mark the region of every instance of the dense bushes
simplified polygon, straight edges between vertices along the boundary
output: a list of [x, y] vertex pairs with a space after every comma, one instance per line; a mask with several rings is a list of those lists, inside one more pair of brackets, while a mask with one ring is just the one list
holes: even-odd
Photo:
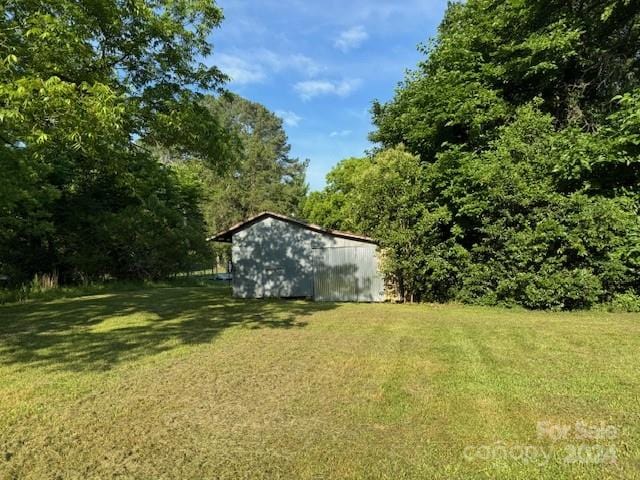
[[[482, 151], [471, 151], [453, 145], [439, 153], [432, 162], [424, 162], [402, 148], [384, 150], [371, 158], [349, 159], [336, 167], [325, 190], [309, 197], [304, 211], [310, 220], [334, 227], [356, 229], [376, 236], [386, 250], [385, 259], [387, 272], [396, 278], [405, 299], [440, 301], [454, 300], [485, 304], [519, 304], [530, 308], [549, 309], [584, 308], [619, 297], [624, 292], [639, 292], [640, 226], [636, 194], [627, 187], [628, 175], [635, 175], [633, 155], [624, 161], [627, 169], [618, 169], [617, 178], [610, 171], [609, 186], [605, 191], [590, 165], [597, 164], [599, 169], [616, 168], [622, 162], [619, 155], [610, 145], [620, 143], [621, 137], [633, 138], [633, 130], [613, 127], [623, 109], [631, 108], [629, 103], [614, 112], [598, 131], [590, 134], [577, 132], [572, 128], [557, 129], [551, 115], [542, 113], [535, 103], [518, 109], [506, 125], [496, 130], [494, 137]], [[602, 151], [599, 157], [585, 156], [577, 167], [572, 142], [576, 135], [581, 137], [581, 149]], [[323, 215], [339, 204], [343, 222]], [[640, 102], [632, 107], [640, 112]]]
[[630, 291], [629, 292], [619, 293], [615, 294], [611, 300], [605, 306], [609, 311], [616, 312], [640, 312], [640, 295]]
[[12, 285], [28, 282], [35, 274], [58, 272], [62, 283], [81, 282], [103, 278], [145, 278], [156, 279], [187, 268], [192, 263], [199, 261], [207, 252], [204, 220], [199, 208], [200, 193], [198, 184], [181, 177], [171, 168], [161, 165], [153, 157], [132, 151], [128, 157], [123, 157], [116, 174], [110, 172], [97, 161], [90, 175], [79, 168], [44, 176], [37, 181], [43, 185], [55, 185], [56, 194], [40, 204], [32, 214], [18, 205], [8, 212], [2, 223], [5, 227], [3, 240], [0, 244], [0, 259], [1, 273], [8, 275]]
[[[403, 149], [389, 149], [369, 159], [363, 159], [348, 191], [339, 193], [349, 224], [332, 226], [353, 228], [353, 218], [359, 219], [356, 228], [378, 238], [385, 249], [385, 269], [396, 278], [406, 299], [437, 301], [455, 300], [485, 304], [518, 304], [531, 308], [557, 309], [584, 308], [612, 298], [616, 293], [638, 288], [638, 235], [640, 224], [634, 199], [624, 196], [611, 198], [579, 191], [563, 193], [557, 191], [554, 176], [556, 162], [548, 147], [559, 134], [552, 129], [549, 117], [527, 106], [483, 153], [462, 152], [456, 149], [443, 153], [432, 164], [424, 164]], [[309, 197], [305, 210], [310, 220], [323, 223], [321, 200], [331, 203], [330, 193]], [[332, 182], [327, 190], [336, 189]]]

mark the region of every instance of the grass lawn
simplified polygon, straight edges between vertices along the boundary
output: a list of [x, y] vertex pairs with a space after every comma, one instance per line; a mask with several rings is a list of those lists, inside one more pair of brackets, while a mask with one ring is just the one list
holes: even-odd
[[101, 478], [286, 479], [541, 478], [640, 478], [640, 314], [548, 313], [458, 306], [339, 304], [284, 301], [243, 301], [230, 298], [227, 288], [207, 286], [166, 286], [12, 305], [0, 307], [0, 478]]

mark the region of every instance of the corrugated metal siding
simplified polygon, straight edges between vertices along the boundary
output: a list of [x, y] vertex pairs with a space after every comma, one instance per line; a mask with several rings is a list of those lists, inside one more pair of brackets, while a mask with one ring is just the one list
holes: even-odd
[[318, 301], [359, 301], [376, 302], [384, 300], [384, 282], [382, 276], [379, 272], [375, 246], [368, 246], [348, 247], [319, 248], [313, 249], [314, 280], [314, 299]]

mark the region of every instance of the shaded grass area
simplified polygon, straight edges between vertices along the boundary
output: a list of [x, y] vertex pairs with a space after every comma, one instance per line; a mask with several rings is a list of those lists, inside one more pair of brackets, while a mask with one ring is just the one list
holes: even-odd
[[[63, 299], [0, 307], [0, 478], [296, 478], [323, 479], [362, 478], [632, 478], [640, 476], [640, 314], [548, 313], [457, 306], [337, 304], [285, 301], [235, 300], [224, 286], [168, 285], [156, 288], [108, 292]], [[576, 438], [576, 421], [589, 426], [615, 426], [615, 434], [606, 439]], [[571, 429], [562, 439], [538, 433], [539, 422]], [[515, 458], [519, 447], [530, 447], [528, 457]], [[614, 455], [598, 457], [601, 449]]]
[[19, 288], [8, 289], [0, 286], [0, 305], [16, 303], [27, 303], [35, 301], [47, 301], [65, 298], [72, 298], [94, 294], [156, 288], [170, 286], [198, 286], [211, 285], [213, 276], [205, 271], [200, 271], [181, 274], [173, 278], [158, 281], [142, 280], [133, 280], [129, 281], [118, 279], [98, 281], [84, 285], [71, 285], [57, 286], [53, 288], [43, 288], [38, 285], [24, 285]]
[[244, 328], [286, 328], [303, 325], [302, 317], [314, 311], [329, 308], [328, 305], [297, 303], [266, 304], [258, 301], [235, 301], [230, 298], [227, 287], [223, 284], [208, 288], [165, 286], [60, 299], [49, 302], [35, 302], [3, 308], [8, 318], [0, 326], [3, 342], [0, 348], [0, 353], [6, 363], [38, 365], [45, 369], [58, 368], [81, 370], [105, 370], [118, 364], [172, 349], [178, 345], [207, 343], [227, 328], [240, 325]]

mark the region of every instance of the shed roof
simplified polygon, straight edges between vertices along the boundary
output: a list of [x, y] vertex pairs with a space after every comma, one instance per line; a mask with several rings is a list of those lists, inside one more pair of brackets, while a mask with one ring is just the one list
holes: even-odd
[[308, 230], [337, 237], [355, 240], [374, 244], [378, 244], [375, 240], [369, 237], [347, 232], [322, 228], [321, 226], [304, 222], [290, 217], [272, 212], [265, 211], [234, 225], [228, 229], [206, 239], [209, 241], [224, 242], [231, 243], [233, 234], [245, 229], [256, 223], [261, 221], [266, 218], [274, 218], [286, 222], [300, 226]]

